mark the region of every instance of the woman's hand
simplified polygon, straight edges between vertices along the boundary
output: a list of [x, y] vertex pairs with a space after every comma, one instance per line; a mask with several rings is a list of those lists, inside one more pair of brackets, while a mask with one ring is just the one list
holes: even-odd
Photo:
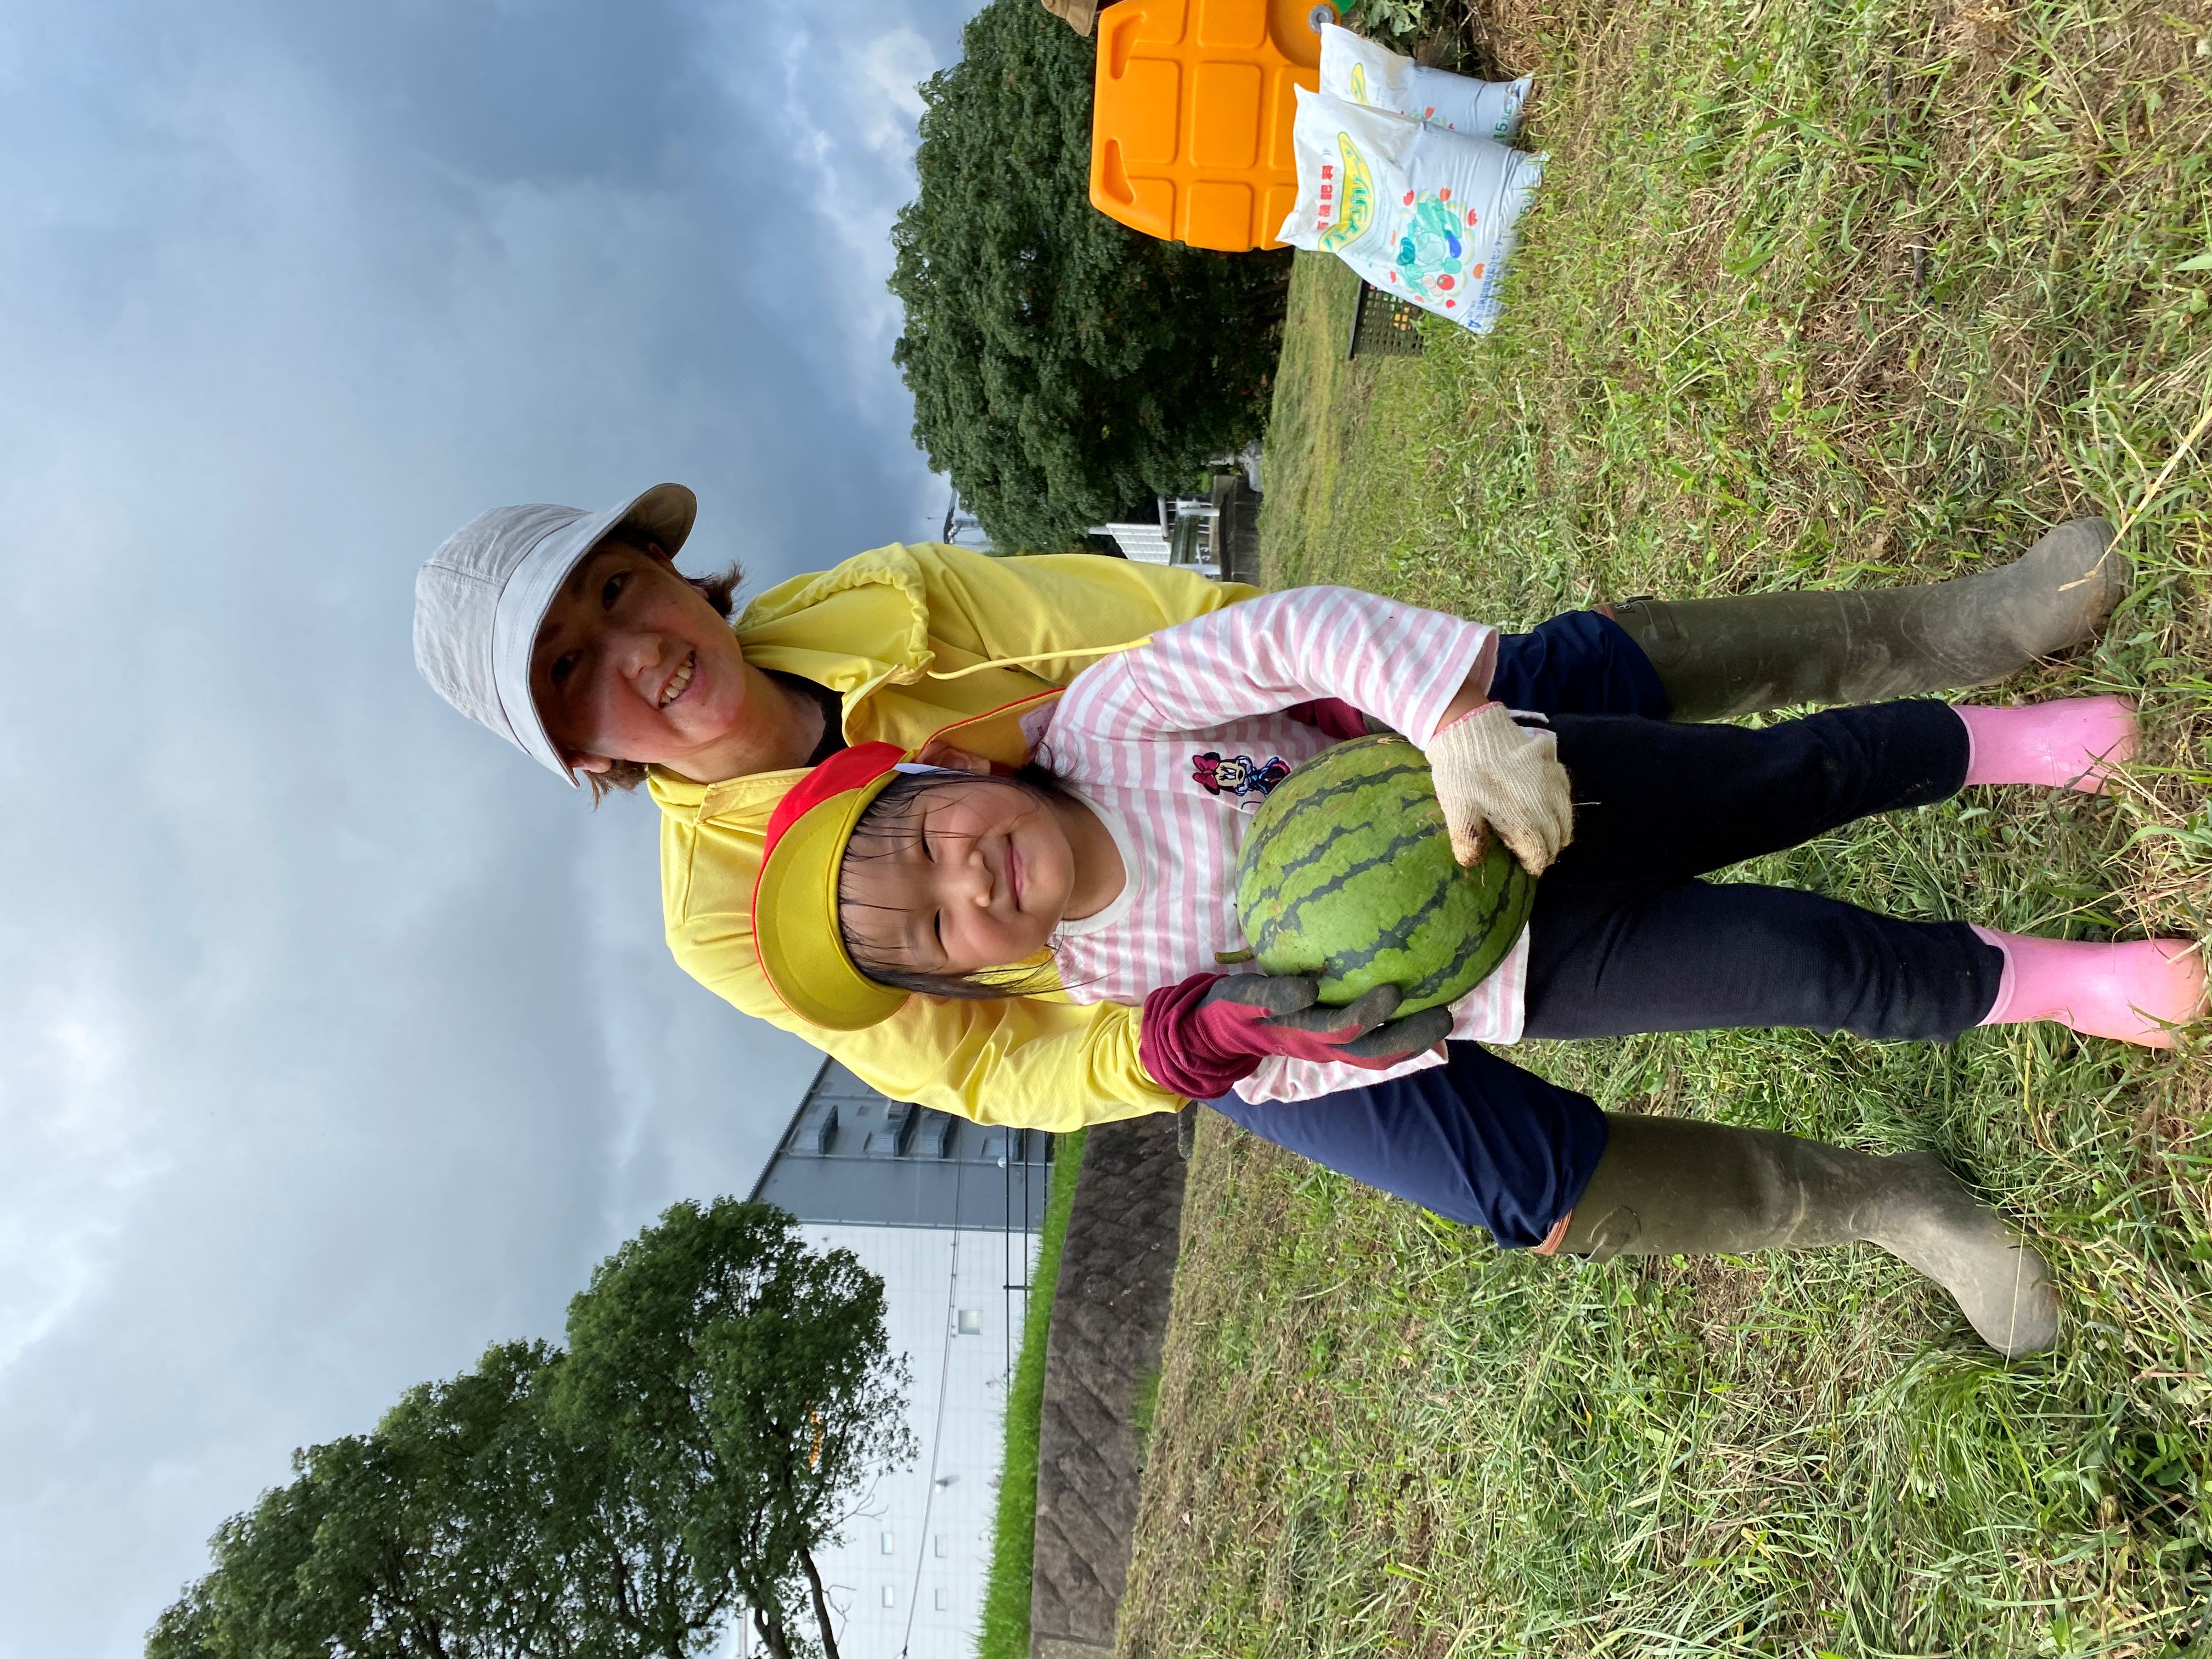
[[1199, 1100], [1217, 1098], [1271, 1056], [1343, 1063], [1373, 1069], [1390, 1067], [1439, 1044], [1449, 1033], [1453, 1016], [1447, 1007], [1432, 1008], [1395, 1022], [1389, 1019], [1402, 997], [1396, 987], [1380, 987], [1341, 1007], [1318, 1005], [1316, 981], [1295, 975], [1200, 974], [1148, 995], [1140, 1018], [1139, 1055], [1147, 1074], [1160, 1086]]
[[1493, 830], [1528, 873], [1539, 876], [1572, 838], [1572, 804], [1569, 776], [1557, 757], [1555, 735], [1547, 728], [1520, 726], [1502, 704], [1489, 702], [1440, 729], [1426, 748], [1436, 793], [1443, 811], [1455, 858], [1462, 866], [1471, 866], [1482, 856], [1484, 826]]

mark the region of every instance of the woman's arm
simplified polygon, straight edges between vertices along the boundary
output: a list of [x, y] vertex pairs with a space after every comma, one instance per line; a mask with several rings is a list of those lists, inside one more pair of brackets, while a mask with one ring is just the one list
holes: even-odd
[[1180, 1109], [1184, 1097], [1162, 1090], [1146, 1074], [1138, 1055], [1139, 1010], [1117, 1004], [1072, 1005], [1026, 997], [985, 1001], [942, 1000], [915, 995], [890, 1021], [854, 1034], [799, 1031], [891, 1098], [915, 1101], [975, 1121], [1062, 1132], [1089, 1124]]
[[[1085, 554], [994, 558], [945, 544], [924, 544], [908, 548], [924, 575], [932, 641], [979, 659], [1029, 657], [1065, 650], [1086, 650], [1133, 642], [1177, 623], [1237, 607], [1258, 591], [1241, 584], [1211, 581], [1189, 571]], [[1041, 678], [1064, 685], [1100, 656], [1045, 657], [1026, 665]]]
[[671, 950], [687, 972], [736, 1007], [800, 1036], [894, 1099], [911, 1101], [979, 1121], [1062, 1132], [1091, 1123], [1179, 1109], [1185, 1097], [1163, 1090], [1146, 1075], [1139, 1055], [1139, 1010], [1111, 1002], [1082, 1006], [1035, 996], [972, 1002], [912, 996], [896, 1015], [872, 1029], [852, 1032], [829, 1031], [799, 1019], [774, 995], [750, 945], [750, 917], [695, 913], [669, 929]]

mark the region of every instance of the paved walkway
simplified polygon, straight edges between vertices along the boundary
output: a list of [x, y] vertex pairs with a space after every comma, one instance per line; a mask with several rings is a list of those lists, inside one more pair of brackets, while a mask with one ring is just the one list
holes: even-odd
[[1160, 1115], [1091, 1127], [1065, 1241], [1050, 1328], [1041, 1420], [1031, 1621], [1033, 1659], [1093, 1659], [1112, 1651], [1118, 1602], [1125, 1589], [1138, 1504], [1139, 1468], [1131, 1419], [1135, 1386], [1143, 1374], [1158, 1370], [1168, 1318], [1186, 1166], [1176, 1152], [1175, 1116]]

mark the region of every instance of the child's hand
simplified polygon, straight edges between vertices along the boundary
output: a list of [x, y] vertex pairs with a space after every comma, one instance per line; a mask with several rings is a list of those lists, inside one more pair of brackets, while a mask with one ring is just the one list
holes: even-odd
[[1321, 1061], [1339, 1061], [1378, 1069], [1396, 1065], [1442, 1040], [1431, 1030], [1448, 1031], [1452, 1020], [1449, 1008], [1435, 1008], [1396, 1022], [1389, 1019], [1403, 996], [1396, 986], [1379, 986], [1345, 1006], [1320, 1005], [1317, 981], [1307, 976], [1253, 974], [1224, 977], [1209, 989], [1195, 1012], [1219, 1045], [1262, 1055]]
[[1261, 1060], [1273, 1056], [1346, 1063], [1377, 1070], [1395, 1066], [1439, 1043], [1450, 1031], [1450, 1009], [1435, 1007], [1396, 1021], [1389, 1020], [1402, 996], [1395, 987], [1381, 987], [1340, 1007], [1318, 1005], [1316, 981], [1296, 975], [1201, 974], [1152, 994], [1144, 1004], [1139, 1048], [1146, 1072], [1160, 1086], [1198, 1099], [1213, 1099], [1254, 1071]]
[[1482, 856], [1484, 826], [1488, 824], [1530, 875], [1540, 875], [1572, 838], [1572, 805], [1569, 776], [1556, 757], [1556, 736], [1546, 728], [1520, 726], [1502, 704], [1490, 702], [1439, 730], [1425, 750], [1457, 861], [1469, 866]]

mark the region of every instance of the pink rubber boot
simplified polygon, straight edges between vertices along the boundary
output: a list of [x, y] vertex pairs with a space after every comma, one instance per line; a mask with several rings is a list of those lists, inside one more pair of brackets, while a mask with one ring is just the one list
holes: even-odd
[[2166, 1049], [2175, 1046], [2170, 1026], [2185, 1024], [2204, 1013], [2207, 987], [2205, 967], [2192, 941], [2173, 939], [2115, 943], [2074, 942], [2007, 934], [1975, 926], [1975, 934], [2003, 954], [2004, 966], [1996, 1000], [1981, 1025], [2008, 1024], [2051, 1019], [2079, 1032]]
[[1970, 741], [1966, 785], [2026, 784], [2101, 793], [2108, 776], [2131, 758], [2138, 747], [2139, 730], [2133, 702], [2118, 696], [2100, 696], [2012, 707], [1954, 706], [1954, 710], [1966, 727]]

